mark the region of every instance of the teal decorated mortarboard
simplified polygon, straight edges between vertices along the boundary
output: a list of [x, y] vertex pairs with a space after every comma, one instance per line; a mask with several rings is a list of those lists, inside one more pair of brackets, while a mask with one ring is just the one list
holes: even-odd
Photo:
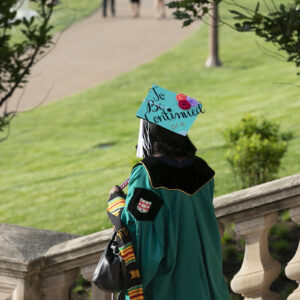
[[136, 115], [136, 116], [140, 118], [161, 126], [178, 134], [186, 136], [189, 130], [196, 118], [198, 114], [203, 113], [202, 104], [194, 98], [193, 98], [181, 93], [175, 93], [154, 84], [146, 96]]

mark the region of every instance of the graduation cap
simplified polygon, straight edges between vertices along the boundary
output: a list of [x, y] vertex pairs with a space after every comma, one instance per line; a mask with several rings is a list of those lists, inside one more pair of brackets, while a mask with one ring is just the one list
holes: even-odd
[[[136, 116], [151, 123], [153, 123], [182, 136], [186, 136], [190, 128], [198, 115], [198, 114], [203, 113], [202, 104], [194, 98], [181, 93], [175, 93], [154, 84], [150, 89], [138, 111]], [[151, 144], [149, 137], [149, 129], [144, 129], [143, 123], [141, 119], [137, 149], [137, 157], [141, 158], [145, 156], [145, 153], [150, 152]]]
[[181, 93], [175, 93], [154, 84], [150, 89], [138, 111], [136, 116], [140, 118], [163, 127], [175, 133], [186, 136], [190, 128], [198, 115], [198, 114], [203, 113], [202, 104], [194, 98]]

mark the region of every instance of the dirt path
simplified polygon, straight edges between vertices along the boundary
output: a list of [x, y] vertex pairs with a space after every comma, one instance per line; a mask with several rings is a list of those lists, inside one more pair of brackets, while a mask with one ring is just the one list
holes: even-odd
[[171, 16], [171, 11], [167, 11], [167, 17], [163, 19], [155, 19], [153, 9], [153, 0], [142, 0], [140, 18], [130, 18], [128, 0], [116, 0], [116, 15], [113, 19], [108, 11], [108, 18], [103, 18], [101, 9], [91, 16], [77, 23], [64, 32], [53, 51], [34, 66], [29, 81], [20, 101], [21, 91], [16, 92], [10, 103], [9, 109], [21, 111], [30, 109], [42, 103], [47, 103], [79, 92], [113, 78], [120, 74], [131, 70], [149, 61], [176, 45], [199, 27], [199, 23], [183, 29], [180, 21], [174, 20]]

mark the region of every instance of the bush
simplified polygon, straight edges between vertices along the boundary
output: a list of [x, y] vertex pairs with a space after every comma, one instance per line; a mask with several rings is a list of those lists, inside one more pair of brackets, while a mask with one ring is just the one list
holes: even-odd
[[242, 118], [237, 125], [228, 127], [224, 132], [224, 137], [230, 149], [227, 153], [226, 157], [234, 171], [241, 180], [243, 188], [248, 187], [272, 180], [273, 180], [279, 168], [281, 159], [286, 151], [287, 149], [287, 143], [292, 137], [291, 132], [279, 133], [279, 125], [273, 123], [264, 119], [260, 120], [254, 116], [249, 115]]

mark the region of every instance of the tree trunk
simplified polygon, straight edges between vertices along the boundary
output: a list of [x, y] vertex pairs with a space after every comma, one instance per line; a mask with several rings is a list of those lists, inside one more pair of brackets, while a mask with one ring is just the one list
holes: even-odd
[[212, 0], [211, 7], [210, 26], [209, 47], [209, 55], [205, 64], [206, 67], [217, 67], [222, 65], [222, 64], [219, 58], [218, 49], [218, 5], [213, 1]]

